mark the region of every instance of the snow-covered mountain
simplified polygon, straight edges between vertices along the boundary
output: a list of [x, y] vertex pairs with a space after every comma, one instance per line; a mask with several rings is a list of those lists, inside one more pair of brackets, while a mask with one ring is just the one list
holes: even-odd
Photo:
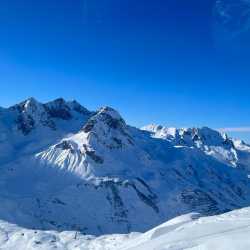
[[94, 112], [89, 111], [75, 101], [67, 102], [62, 99], [43, 104], [32, 98], [9, 108], [1, 108], [0, 113], [0, 220], [16, 224], [27, 229], [64, 231], [69, 230], [76, 230], [83, 233], [99, 235], [111, 233], [125, 233], [135, 231], [144, 232], [172, 218], [185, 213], [198, 212], [204, 215], [211, 215], [250, 205], [250, 182], [248, 176], [249, 172], [250, 146], [240, 141], [234, 141], [226, 136], [207, 128], [197, 129], [170, 129], [150, 126], [142, 130], [129, 126], [117, 111], [109, 107], [104, 107]]
[[228, 137], [227, 134], [216, 131], [206, 127], [200, 128], [183, 128], [179, 129], [175, 128], [169, 128], [158, 125], [151, 124], [142, 128], [142, 130], [149, 131], [153, 137], [167, 140], [174, 146], [179, 146], [183, 147], [196, 148], [202, 151], [206, 154], [213, 157], [218, 160], [228, 165], [244, 169], [250, 172], [250, 146], [241, 140], [236, 140]]

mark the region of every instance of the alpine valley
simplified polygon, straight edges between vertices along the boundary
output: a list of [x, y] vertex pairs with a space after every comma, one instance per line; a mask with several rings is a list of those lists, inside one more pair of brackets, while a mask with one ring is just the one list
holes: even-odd
[[[0, 108], [0, 249], [120, 249], [120, 242], [128, 241], [128, 245], [121, 249], [148, 249], [142, 246], [153, 235], [153, 239], [170, 234], [169, 239], [181, 240], [181, 235], [172, 236], [171, 230], [183, 228], [190, 234], [200, 232], [199, 228], [211, 235], [211, 228], [218, 230], [225, 226], [231, 230], [231, 218], [244, 218], [245, 223], [239, 223], [239, 227], [250, 227], [250, 212], [247, 208], [222, 215], [217, 215], [237, 209], [250, 206], [250, 146], [240, 140], [231, 139], [226, 135], [206, 127], [178, 129], [154, 125], [146, 126], [140, 129], [128, 125], [117, 111], [109, 107], [103, 107], [96, 111], [89, 111], [77, 102], [59, 99], [43, 104], [32, 98], [8, 108]], [[191, 249], [193, 243], [164, 248], [166, 238], [159, 243], [152, 245], [150, 249], [169, 250]], [[145, 234], [131, 233], [136, 232], [144, 233], [155, 227], [157, 227]], [[210, 215], [214, 217], [197, 218]], [[189, 229], [192, 224], [195, 230]], [[17, 243], [19, 248], [13, 248]]]

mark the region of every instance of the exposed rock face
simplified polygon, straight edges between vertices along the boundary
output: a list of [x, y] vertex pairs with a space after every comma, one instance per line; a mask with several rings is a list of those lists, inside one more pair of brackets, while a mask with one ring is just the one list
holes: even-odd
[[10, 110], [16, 113], [16, 119], [17, 129], [23, 132], [24, 136], [28, 134], [34, 129], [37, 124], [37, 123], [50, 127], [54, 129], [54, 125], [53, 121], [50, 120], [48, 115], [43, 105], [39, 103], [38, 103], [35, 99], [31, 98], [27, 100], [10, 108]]
[[72, 117], [70, 108], [65, 101], [61, 98], [59, 99], [57, 99], [54, 101], [45, 105], [45, 108], [48, 113], [50, 117], [55, 118], [57, 118], [65, 120], [70, 120]]
[[57, 127], [57, 122], [61, 120], [67, 121], [75, 119], [79, 119], [79, 116], [85, 117], [89, 117], [92, 113], [83, 107], [75, 101], [67, 102], [64, 99], [60, 98], [45, 104], [40, 103], [33, 98], [30, 98], [25, 101], [18, 104], [9, 108], [9, 111], [12, 112], [15, 117], [16, 125], [18, 130], [22, 131], [24, 135], [28, 135], [31, 132], [37, 127], [42, 126], [47, 127], [55, 131]]
[[127, 126], [125, 122], [121, 117], [118, 112], [113, 109], [109, 107], [105, 107], [98, 110], [97, 114], [90, 118], [83, 128], [82, 130], [84, 133], [88, 133], [88, 139], [93, 141], [93, 143], [101, 143], [110, 149], [114, 149], [121, 148], [124, 146], [133, 144], [133, 139], [129, 134]]
[[250, 205], [250, 185], [248, 176], [250, 153], [250, 146], [242, 142], [233, 140], [209, 128], [178, 129], [152, 125], [142, 130], [128, 126], [119, 113], [110, 107], [104, 107], [95, 112], [88, 111], [75, 101], [69, 102], [60, 99], [44, 104], [31, 99], [7, 109], [0, 110], [0, 162], [1, 166], [0, 183], [0, 218], [27, 228], [66, 230], [79, 230], [85, 233], [97, 234], [110, 233], [124, 233], [132, 231], [144, 231], [177, 215], [194, 211], [211, 215], [244, 206]]

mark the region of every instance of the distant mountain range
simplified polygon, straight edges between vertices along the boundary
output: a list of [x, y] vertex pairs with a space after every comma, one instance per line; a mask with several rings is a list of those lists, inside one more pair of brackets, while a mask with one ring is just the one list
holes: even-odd
[[9, 108], [0, 108], [0, 220], [15, 224], [28, 229], [65, 231], [74, 230], [89, 234], [99, 235], [111, 233], [126, 233], [134, 231], [144, 232], [172, 218], [185, 213], [197, 212], [203, 215], [213, 215], [250, 205], [250, 182], [248, 177], [250, 169], [250, 146], [242, 141], [231, 139], [226, 135], [208, 128], [191, 128], [185, 129], [167, 128], [157, 125], [150, 125], [140, 129], [128, 125], [117, 111], [109, 107], [104, 107], [96, 111], [89, 111], [74, 100], [70, 102], [60, 99], [43, 104], [31, 98]]

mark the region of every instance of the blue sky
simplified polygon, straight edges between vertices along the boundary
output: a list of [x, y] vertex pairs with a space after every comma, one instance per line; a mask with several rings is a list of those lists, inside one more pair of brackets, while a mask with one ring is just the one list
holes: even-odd
[[232, 134], [241, 137], [250, 142], [250, 119], [249, 115], [250, 105], [250, 76], [249, 72], [250, 60], [243, 54], [233, 55], [218, 48], [214, 41], [212, 9], [214, 4], [214, 0], [192, 0], [188, 1], [176, 0], [135, 1], [131, 0], [122, 1], [114, 0], [76, 0], [72, 1], [64, 0], [2, 0], [0, 11], [0, 106], [8, 106], [31, 96], [41, 101], [46, 101], [59, 97], [67, 99], [76, 99], [89, 109], [95, 109], [106, 104], [118, 109], [129, 123], [138, 126], [150, 123], [158, 123], [168, 126], [207, 126], [215, 128], [230, 128], [237, 131]]

